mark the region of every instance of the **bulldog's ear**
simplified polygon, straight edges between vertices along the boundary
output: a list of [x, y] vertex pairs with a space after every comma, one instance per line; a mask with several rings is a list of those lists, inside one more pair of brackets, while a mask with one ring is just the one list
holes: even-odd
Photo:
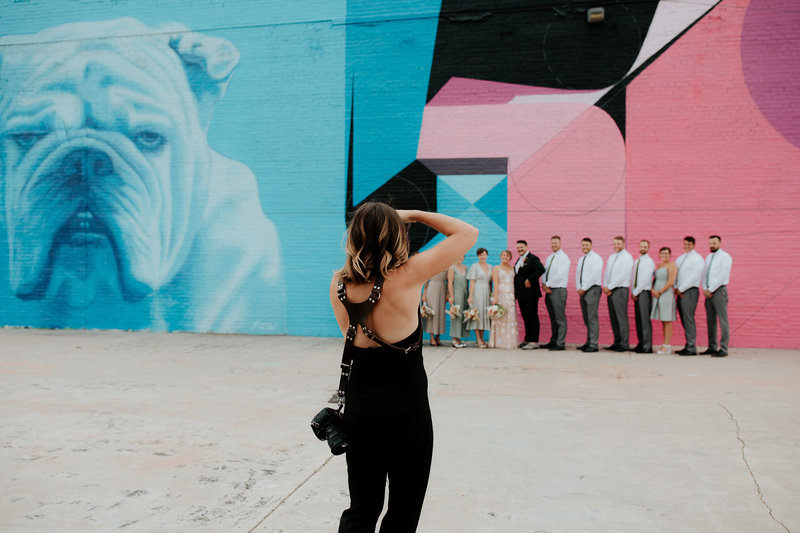
[[223, 97], [234, 69], [238, 63], [240, 56], [238, 51], [228, 40], [192, 32], [181, 32], [170, 36], [169, 45], [180, 57], [186, 69], [187, 77], [191, 87], [197, 98], [201, 108], [201, 114], [209, 118], [214, 103]]

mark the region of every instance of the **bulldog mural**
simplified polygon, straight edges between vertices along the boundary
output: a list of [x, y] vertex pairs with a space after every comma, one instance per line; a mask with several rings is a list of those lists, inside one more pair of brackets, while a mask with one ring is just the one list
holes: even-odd
[[[255, 177], [245, 164], [226, 158], [209, 147], [206, 134], [215, 102], [222, 97], [240, 55], [232, 44], [222, 39], [190, 32], [180, 26], [152, 29], [133, 19], [66, 24], [33, 34], [0, 38], [0, 183], [3, 197], [0, 242], [7, 235], [7, 281], [24, 313], [35, 307], [39, 326], [283, 333], [285, 323], [279, 238], [273, 224], [262, 213]], [[15, 324], [14, 316], [2, 316], [3, 324]]]

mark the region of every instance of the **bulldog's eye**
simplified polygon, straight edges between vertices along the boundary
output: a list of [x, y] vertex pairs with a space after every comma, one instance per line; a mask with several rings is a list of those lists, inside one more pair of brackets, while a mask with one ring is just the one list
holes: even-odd
[[138, 132], [134, 137], [134, 141], [142, 150], [155, 151], [162, 147], [166, 140], [163, 136], [155, 132], [149, 131]]
[[13, 134], [12, 136], [17, 145], [21, 148], [25, 150], [29, 149], [33, 146], [41, 139], [47, 134], [43, 133], [38, 133], [25, 132], [21, 133]]

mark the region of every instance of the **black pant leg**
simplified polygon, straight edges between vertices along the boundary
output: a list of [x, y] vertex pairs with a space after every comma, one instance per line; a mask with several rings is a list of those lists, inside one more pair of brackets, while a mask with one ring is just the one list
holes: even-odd
[[346, 452], [346, 458], [348, 473], [348, 484], [350, 496], [350, 507], [342, 513], [338, 533], [374, 533], [376, 525], [383, 508], [387, 474], [387, 469], [382, 456], [384, 452], [378, 442], [362, 442], [352, 447]]
[[523, 320], [525, 331], [524, 342], [539, 342], [540, 328], [540, 323], [538, 315], [538, 297], [532, 298], [522, 298], [517, 300]]
[[387, 511], [381, 524], [379, 533], [415, 533], [418, 524], [427, 488], [431, 464], [433, 444], [432, 428], [429, 433], [423, 432], [412, 448], [407, 447], [408, 441], [403, 441], [404, 446], [399, 446], [392, 452], [393, 458], [388, 476], [389, 480], [389, 498]]

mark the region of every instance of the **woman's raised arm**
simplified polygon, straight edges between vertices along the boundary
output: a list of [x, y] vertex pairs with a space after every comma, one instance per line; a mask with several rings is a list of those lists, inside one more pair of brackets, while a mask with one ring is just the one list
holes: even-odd
[[411, 283], [422, 283], [445, 269], [463, 255], [477, 242], [478, 232], [477, 228], [459, 219], [438, 213], [415, 210], [397, 210], [401, 217], [407, 223], [422, 223], [443, 234], [446, 238], [434, 247], [410, 258], [404, 267]]

